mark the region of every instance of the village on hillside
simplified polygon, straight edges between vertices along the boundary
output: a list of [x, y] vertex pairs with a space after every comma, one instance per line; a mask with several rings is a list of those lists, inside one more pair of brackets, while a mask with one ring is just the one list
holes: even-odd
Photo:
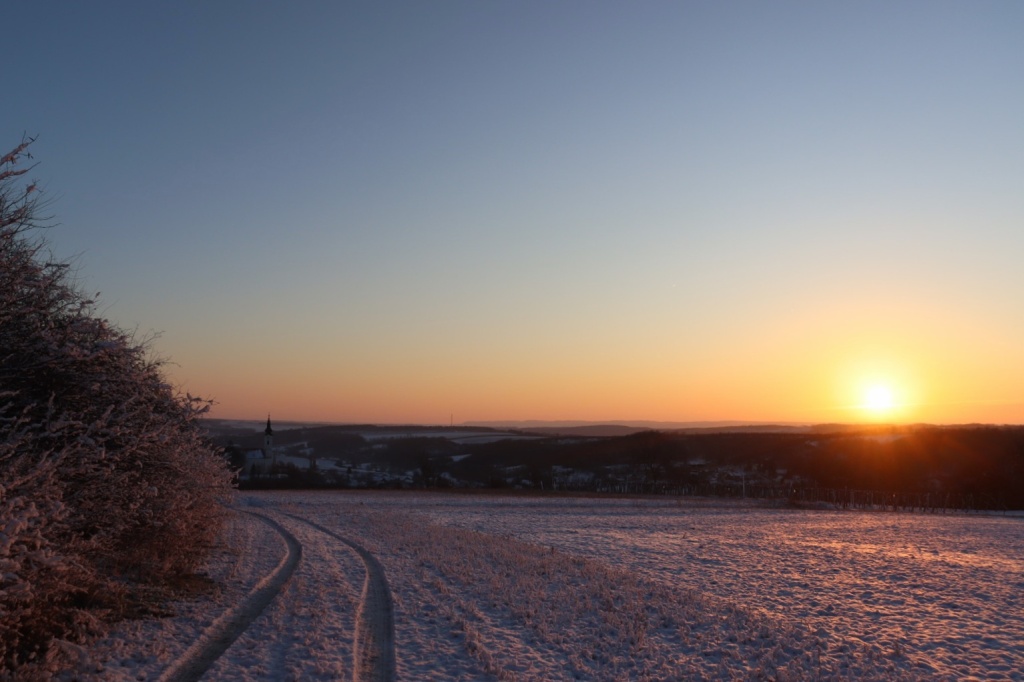
[[710, 429], [665, 432], [635, 428], [624, 435], [595, 436], [578, 429], [560, 433], [470, 427], [273, 424], [269, 418], [266, 423], [208, 420], [209, 436], [227, 452], [242, 489], [291, 488], [486, 489], [633, 494], [694, 495], [777, 499], [799, 504], [822, 504], [858, 508], [881, 507], [924, 509], [1024, 509], [1024, 470], [1018, 453], [1024, 452], [1024, 427], [846, 427], [832, 426], [762, 430]]

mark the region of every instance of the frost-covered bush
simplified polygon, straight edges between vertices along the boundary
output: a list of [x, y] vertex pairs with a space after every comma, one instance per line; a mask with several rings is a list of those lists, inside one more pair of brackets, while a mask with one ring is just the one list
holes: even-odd
[[203, 437], [197, 420], [208, 408], [208, 402], [174, 391], [144, 344], [95, 314], [95, 304], [74, 285], [66, 263], [50, 261], [38, 231], [38, 195], [35, 184], [19, 185], [30, 139], [0, 158], [0, 543], [0, 671], [31, 668], [43, 673], [54, 639], [77, 641], [93, 628], [115, 597], [129, 593], [134, 582], [164, 582], [194, 569], [219, 529], [219, 502], [231, 486], [225, 461]]

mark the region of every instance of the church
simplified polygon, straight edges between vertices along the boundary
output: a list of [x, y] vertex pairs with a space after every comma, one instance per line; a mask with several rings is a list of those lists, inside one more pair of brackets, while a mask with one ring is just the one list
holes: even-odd
[[263, 448], [259, 450], [252, 450], [246, 453], [246, 462], [241, 475], [246, 478], [255, 475], [267, 475], [277, 463], [276, 454], [273, 445], [273, 430], [269, 413], [264, 433]]

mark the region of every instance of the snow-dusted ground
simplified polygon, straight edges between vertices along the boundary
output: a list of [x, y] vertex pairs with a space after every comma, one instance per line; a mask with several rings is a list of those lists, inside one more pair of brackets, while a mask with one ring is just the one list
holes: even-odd
[[[283, 590], [207, 672], [206, 679], [354, 679], [367, 566], [350, 542], [376, 557], [390, 586], [394, 615], [394, 663], [397, 680], [873, 679], [1024, 679], [1024, 518], [786, 510], [695, 500], [639, 500], [356, 492], [238, 494], [238, 507], [270, 516], [301, 543], [301, 561]], [[223, 587], [214, 597], [180, 606], [178, 618], [128, 623], [89, 651], [84, 669], [101, 679], [158, 679], [226, 609], [242, 600], [283, 561], [289, 550], [278, 532], [255, 516], [237, 513], [208, 574]]]

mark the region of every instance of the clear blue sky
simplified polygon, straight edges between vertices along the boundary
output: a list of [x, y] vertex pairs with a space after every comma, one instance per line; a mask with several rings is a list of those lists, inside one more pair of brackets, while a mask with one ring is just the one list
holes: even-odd
[[859, 392], [873, 382], [887, 385], [904, 411], [886, 417], [936, 421], [1024, 421], [1024, 2], [357, 2], [7, 3], [2, 12], [5, 40], [1, 145], [12, 148], [27, 131], [59, 224], [49, 235], [59, 255], [77, 255], [84, 287], [102, 292], [103, 313], [126, 327], [163, 332], [156, 349], [176, 362], [168, 369], [181, 387], [218, 399], [221, 416], [432, 422], [484, 419], [663, 419], [852, 420]]

